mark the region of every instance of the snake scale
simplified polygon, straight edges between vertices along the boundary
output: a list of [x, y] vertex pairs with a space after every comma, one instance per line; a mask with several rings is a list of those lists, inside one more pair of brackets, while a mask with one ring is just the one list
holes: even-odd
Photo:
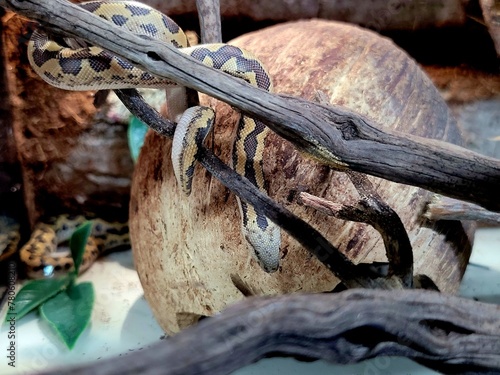
[[[26, 266], [26, 275], [31, 278], [41, 278], [55, 276], [65, 273], [73, 269], [74, 263], [68, 247], [67, 251], [58, 251], [58, 246], [68, 241], [76, 228], [88, 219], [82, 215], [60, 215], [36, 224], [29, 240], [20, 250], [19, 254], [21, 262]], [[92, 220], [93, 224], [91, 234], [87, 241], [83, 258], [79, 272], [81, 273], [87, 270], [100, 255], [106, 251], [120, 247], [130, 248], [128, 223], [110, 222], [97, 218]]]
[[[58, 276], [66, 273], [74, 268], [74, 263], [68, 246], [70, 237], [78, 226], [88, 220], [85, 216], [64, 214], [46, 219], [38, 222], [33, 229], [30, 239], [19, 249], [19, 258], [25, 268], [26, 276], [37, 279]], [[92, 221], [92, 229], [91, 234], [87, 241], [79, 273], [86, 271], [100, 255], [111, 251], [131, 248], [127, 222], [109, 222], [96, 217]], [[12, 259], [16, 252], [21, 239], [19, 222], [15, 219], [8, 216], [0, 215], [0, 263]]]
[[[138, 88], [167, 88], [177, 84], [141, 70], [124, 60], [96, 46], [83, 46], [67, 40], [51, 39], [43, 30], [35, 30], [28, 45], [28, 56], [31, 66], [47, 83], [65, 90], [92, 90]], [[173, 45], [184, 53], [209, 66], [244, 80], [253, 85], [271, 91], [272, 83], [266, 70], [255, 56], [240, 48], [225, 44], [208, 44], [189, 47], [186, 35], [174, 21], [160, 12], [142, 3], [131, 1], [90, 1], [78, 4], [88, 11], [112, 23], [117, 27], [124, 28], [145, 38], [154, 38]], [[185, 111], [178, 122], [172, 145], [172, 160], [174, 173], [183, 192], [189, 195], [195, 166], [195, 156], [213, 125], [215, 114], [211, 108], [196, 106]], [[248, 179], [262, 191], [266, 192], [266, 187], [262, 164], [264, 141], [268, 133], [267, 127], [259, 121], [242, 114], [238, 127], [232, 150], [232, 164], [235, 171]], [[274, 272], [279, 268], [280, 236], [279, 227], [268, 219], [256, 208], [238, 199], [242, 225], [242, 233], [260, 266], [267, 272]]]
[[17, 250], [18, 244], [20, 240], [20, 226], [18, 222], [12, 218], [4, 215], [0, 215], [0, 262], [10, 258]]

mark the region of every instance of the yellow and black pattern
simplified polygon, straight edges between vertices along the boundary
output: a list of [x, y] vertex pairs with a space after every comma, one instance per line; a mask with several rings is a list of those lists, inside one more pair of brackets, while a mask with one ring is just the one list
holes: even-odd
[[215, 113], [211, 108], [207, 107], [196, 106], [186, 110], [177, 124], [172, 143], [172, 159], [173, 169], [176, 179], [182, 190], [186, 195], [190, 195], [191, 190], [196, 158], [200, 145], [202, 145], [213, 126], [215, 117]]
[[[224, 44], [211, 44], [182, 49], [186, 53], [207, 65], [223, 71], [237, 78], [242, 79], [255, 86], [272, 92], [272, 83], [266, 70], [257, 58], [248, 52], [237, 47]], [[232, 160], [233, 167], [237, 173], [245, 177], [261, 190], [265, 192], [265, 180], [262, 167], [262, 158], [265, 139], [269, 131], [261, 121], [255, 120], [247, 116], [242, 115], [233, 147]], [[238, 202], [242, 219], [242, 228], [245, 239], [249, 242], [261, 267], [268, 272], [275, 272], [279, 266], [280, 231], [278, 227], [253, 207], [242, 201], [238, 197]]]
[[[144, 87], [155, 88], [162, 88], [175, 84], [154, 76], [135, 67], [130, 63], [111, 54], [98, 47], [92, 46], [73, 49], [62, 45], [63, 41], [59, 42], [50, 38], [46, 33], [37, 30], [33, 34], [28, 44], [28, 58], [33, 69], [48, 83], [57, 87], [69, 90], [90, 90]], [[187, 37], [174, 21], [154, 9], [143, 4], [132, 2], [112, 2], [92, 1], [78, 4], [84, 8], [119, 27], [125, 28], [146, 38], [158, 39], [174, 45], [179, 48], [188, 46]]]
[[10, 217], [6, 216], [0, 215], [0, 262], [1, 262], [11, 257], [17, 250], [18, 245], [20, 240], [20, 226], [19, 222]]
[[[31, 278], [43, 278], [66, 273], [74, 268], [74, 263], [69, 248], [62, 252], [58, 252], [58, 245], [68, 241], [76, 228], [87, 220], [84, 216], [61, 215], [43, 222], [37, 223], [28, 242], [21, 248], [19, 254], [21, 263], [26, 267], [26, 275]], [[91, 234], [87, 242], [81, 266], [79, 272], [83, 274], [103, 252], [123, 247], [128, 248], [130, 244], [128, 227], [127, 223], [109, 222], [99, 219], [94, 219]]]
[[[57, 87], [70, 90], [120, 89], [137, 87], [162, 88], [175, 85], [171, 82], [152, 75], [135, 67], [131, 64], [95, 46], [76, 48], [65, 47], [42, 32], [36, 31], [28, 44], [29, 60], [33, 68], [46, 82]], [[266, 90], [272, 90], [272, 84], [268, 74], [260, 62], [251, 54], [237, 47], [224, 44], [214, 44], [189, 47], [185, 34], [170, 18], [143, 4], [131, 1], [93, 1], [79, 4], [89, 11], [105, 19], [119, 27], [124, 27], [133, 32], [146, 38], [155, 38], [178, 47], [181, 51], [211, 67], [218, 69]], [[233, 148], [233, 167], [237, 173], [246, 177], [261, 190], [265, 192], [265, 183], [262, 167], [262, 157], [265, 137], [269, 134], [267, 127], [261, 122], [242, 115]], [[275, 272], [279, 267], [280, 233], [279, 227], [270, 221], [261, 213], [238, 199], [242, 219], [243, 235], [250, 245], [259, 263], [266, 272]], [[210, 129], [212, 120], [208, 120], [209, 113], [200, 106], [184, 115], [183, 125], [179, 131], [185, 134], [178, 135], [173, 155], [176, 175], [184, 192], [189, 191], [193, 173], [197, 148], [203, 141]], [[192, 125], [196, 120], [202, 123]]]

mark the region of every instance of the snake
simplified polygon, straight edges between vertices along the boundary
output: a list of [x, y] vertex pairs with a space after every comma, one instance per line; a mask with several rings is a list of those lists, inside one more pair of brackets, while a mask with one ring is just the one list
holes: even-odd
[[[69, 248], [64, 249], [63, 244], [68, 241], [76, 228], [88, 219], [83, 215], [75, 215], [64, 214], [39, 221], [33, 228], [30, 239], [19, 249], [19, 258], [25, 268], [26, 274], [29, 278], [36, 279], [60, 276], [74, 270], [74, 262]], [[81, 265], [78, 274], [85, 272], [94, 263], [97, 258], [106, 252], [117, 249], [130, 247], [128, 223], [110, 222], [95, 217], [92, 221], [92, 229], [86, 244]]]
[[16, 253], [20, 239], [20, 225], [18, 221], [8, 216], [0, 215], [0, 263], [8, 259]]
[[[28, 42], [28, 59], [35, 72], [50, 85], [63, 89], [77, 91], [138, 88], [165, 88], [178, 85], [174, 82], [151, 74], [136, 67], [129, 62], [97, 46], [83, 45], [49, 35], [41, 29], [36, 29]], [[238, 47], [223, 43], [189, 46], [185, 33], [172, 19], [151, 7], [135, 1], [88, 1], [77, 5], [118, 27], [127, 29], [145, 39], [153, 38], [172, 45], [183, 53], [211, 67], [263, 89], [272, 91], [272, 81], [263, 64], [250, 52]], [[197, 153], [214, 123], [215, 112], [209, 107], [196, 106], [184, 111], [175, 130], [171, 156], [173, 169], [178, 185], [184, 194], [190, 195]], [[236, 196], [241, 218], [241, 232], [254, 258], [263, 270], [269, 273], [277, 271], [279, 267], [281, 239], [279, 226], [268, 219], [262, 211]], [[264, 144], [269, 131], [263, 122], [241, 114], [232, 148], [232, 167], [240, 175], [246, 178], [265, 194], [267, 188], [262, 163]]]

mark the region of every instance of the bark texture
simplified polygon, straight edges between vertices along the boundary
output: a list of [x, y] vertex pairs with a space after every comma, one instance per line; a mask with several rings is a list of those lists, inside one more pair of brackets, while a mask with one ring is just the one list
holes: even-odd
[[29, 220], [32, 225], [40, 216], [74, 212], [90, 211], [111, 219], [126, 218], [128, 206], [130, 182], [133, 166], [128, 149], [125, 124], [108, 122], [102, 115], [100, 122], [96, 116], [97, 111], [93, 104], [93, 92], [74, 92], [57, 89], [49, 85], [33, 72], [27, 60], [26, 48], [29, 36], [36, 24], [28, 22], [9, 12], [3, 17], [6, 64], [10, 69], [6, 69], [12, 112], [12, 128], [22, 172], [25, 201]]
[[405, 356], [442, 373], [477, 374], [497, 374], [500, 370], [500, 330], [499, 307], [432, 292], [416, 291], [393, 291], [353, 290], [334, 295], [293, 295], [270, 298], [251, 298], [232, 306], [219, 315], [201, 322], [196, 326], [150, 348], [115, 359], [101, 360], [85, 367], [49, 371], [43, 374], [59, 375], [74, 374], [80, 375], [151, 374], [173, 375], [190, 374], [229, 374], [266, 356], [292, 356], [304, 359], [322, 359], [337, 363], [354, 363], [377, 356]]

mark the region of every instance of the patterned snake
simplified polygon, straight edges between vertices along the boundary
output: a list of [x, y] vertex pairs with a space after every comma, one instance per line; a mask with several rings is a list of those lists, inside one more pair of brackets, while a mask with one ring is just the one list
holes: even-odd
[[[82, 215], [61, 215], [38, 222], [34, 227], [29, 240], [19, 249], [19, 257], [29, 278], [43, 278], [61, 275], [73, 269], [74, 263], [68, 247], [60, 246], [67, 242], [76, 228], [88, 219]], [[130, 248], [128, 224], [123, 222], [108, 222], [97, 218], [92, 220], [93, 224], [91, 234], [86, 244], [81, 266], [80, 273], [85, 272], [102, 253]], [[11, 259], [16, 252], [20, 241], [20, 225], [18, 221], [8, 216], [0, 215], [0, 263]]]
[[[128, 62], [98, 47], [78, 45], [74, 42], [52, 39], [42, 31], [38, 30], [33, 33], [28, 46], [28, 58], [35, 72], [51, 85], [68, 90], [86, 90], [119, 89], [144, 87], [151, 88], [165, 88], [175, 86], [173, 82], [162, 79], [139, 69]], [[225, 44], [211, 44], [189, 47], [186, 36], [177, 24], [165, 15], [146, 5], [130, 1], [117, 2], [113, 1], [91, 1], [78, 4], [85, 9], [118, 26], [147, 38], [154, 38], [173, 45], [186, 54], [209, 66], [244, 80], [253, 85], [268, 90], [272, 90], [272, 83], [268, 74], [262, 65], [252, 54], [237, 47]], [[189, 195], [194, 171], [196, 153], [214, 124], [215, 112], [209, 107], [193, 107], [184, 112], [178, 123], [172, 145], [172, 159], [175, 176], [183, 192]], [[261, 190], [265, 192], [265, 181], [262, 166], [262, 158], [264, 142], [269, 130], [262, 122], [243, 115], [240, 120], [236, 137], [233, 144], [232, 165], [236, 172], [248, 179]], [[237, 198], [242, 221], [242, 233], [260, 266], [267, 272], [275, 272], [279, 267], [280, 233], [279, 227], [269, 220], [255, 208]]]
[[[69, 250], [62, 252], [57, 250], [58, 245], [68, 241], [75, 229], [87, 220], [83, 215], [61, 215], [36, 224], [29, 240], [20, 250], [20, 260], [26, 267], [27, 276], [31, 278], [41, 278], [61, 274], [73, 269], [74, 263]], [[92, 219], [93, 223], [91, 235], [88, 239], [79, 272], [85, 272], [103, 252], [120, 247], [129, 248], [128, 223], [110, 222], [98, 219]]]

